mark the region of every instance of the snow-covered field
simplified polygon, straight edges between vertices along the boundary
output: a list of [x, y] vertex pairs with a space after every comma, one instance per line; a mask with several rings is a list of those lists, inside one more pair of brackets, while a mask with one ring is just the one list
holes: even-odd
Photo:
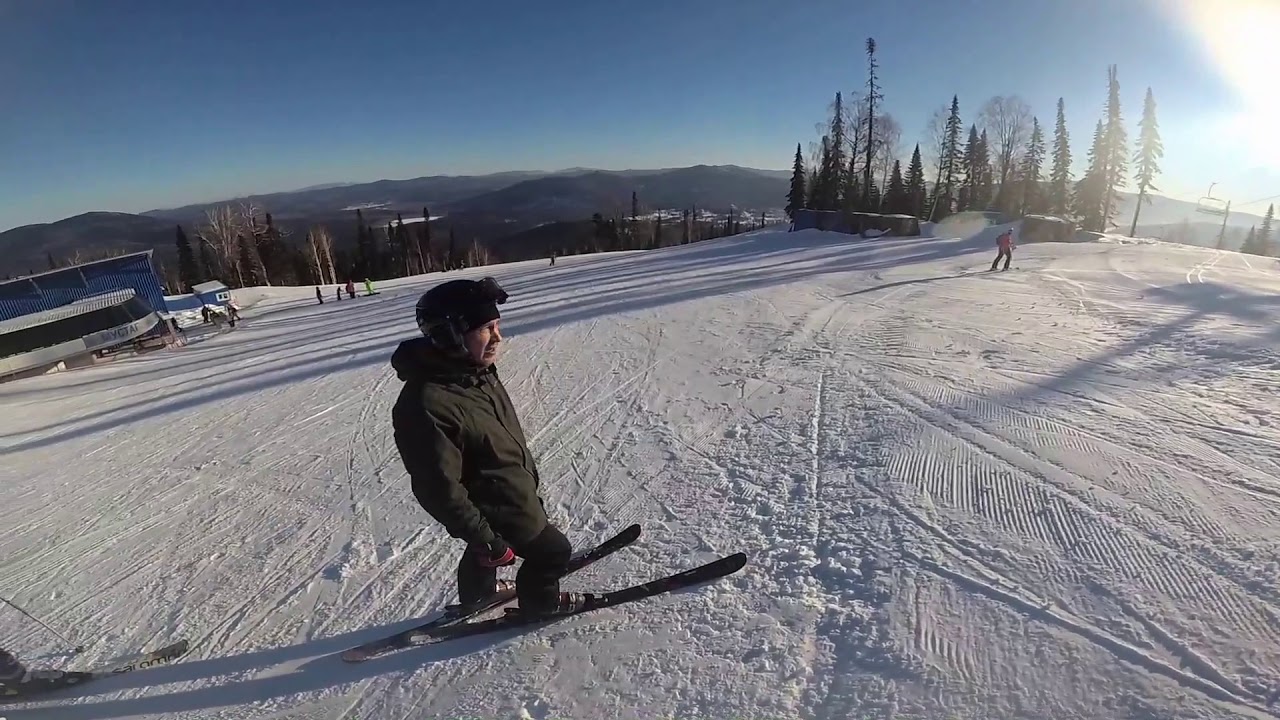
[[713, 585], [562, 621], [539, 630], [463, 640], [347, 666], [334, 654], [453, 602], [452, 572], [461, 549], [415, 505], [390, 435], [390, 409], [400, 386], [387, 361], [397, 342], [414, 334], [412, 303], [440, 275], [379, 283], [380, 296], [316, 305], [311, 288], [258, 290], [239, 328], [177, 350], [0, 386], [0, 593], [47, 618], [88, 650], [72, 663], [45, 631], [0, 606], [0, 639], [34, 663], [81, 665], [188, 636], [193, 650], [181, 663], [99, 681], [65, 697], [4, 708], [0, 715], [17, 718], [541, 718], [948, 718], [1259, 718], [1280, 715], [1266, 700], [1280, 685], [1280, 277], [1273, 261], [1193, 247], [1121, 242], [1021, 246], [1009, 273], [987, 273], [998, 227], [960, 238], [942, 238], [872, 239], [776, 229], [661, 251], [572, 257], [479, 269], [454, 275], [494, 274], [510, 289], [502, 370], [540, 461], [549, 509], [576, 543], [588, 543], [634, 521], [645, 525], [640, 543], [566, 581], [569, 588], [615, 588], [738, 550], [750, 554], [746, 569]]

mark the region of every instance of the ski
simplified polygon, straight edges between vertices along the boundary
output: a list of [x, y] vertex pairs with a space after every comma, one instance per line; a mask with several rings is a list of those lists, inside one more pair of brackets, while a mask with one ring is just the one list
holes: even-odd
[[422, 630], [410, 631], [410, 644], [416, 647], [433, 644], [449, 640], [509, 629], [548, 623], [589, 612], [655, 596], [718, 579], [732, 574], [743, 568], [747, 561], [746, 553], [735, 553], [695, 568], [615, 591], [598, 594], [582, 609], [571, 613], [549, 616], [522, 616], [517, 608], [507, 609], [504, 616], [477, 622], [467, 622]]
[[81, 671], [46, 669], [30, 670], [21, 681], [12, 685], [0, 685], [0, 700], [19, 701], [28, 696], [38, 695], [81, 684], [97, 679], [153, 667], [171, 662], [186, 654], [189, 649], [189, 640], [183, 639], [157, 650], [117, 659], [96, 668]]
[[[484, 600], [468, 605], [448, 604], [441, 616], [416, 626], [346, 650], [341, 653], [342, 660], [353, 663], [365, 661], [384, 654], [412, 646], [411, 639], [418, 633], [429, 632], [461, 623], [484, 613], [498, 608], [516, 599], [515, 591], [504, 591]], [[633, 524], [595, 546], [574, 556], [571, 560], [565, 575], [578, 571], [632, 544], [639, 538], [642, 529], [639, 524]]]

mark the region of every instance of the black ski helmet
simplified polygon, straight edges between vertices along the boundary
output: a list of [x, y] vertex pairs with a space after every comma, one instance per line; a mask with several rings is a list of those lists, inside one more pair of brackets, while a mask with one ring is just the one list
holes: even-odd
[[501, 317], [496, 305], [505, 303], [509, 296], [493, 277], [486, 277], [480, 280], [459, 279], [445, 282], [426, 291], [417, 302], [415, 310], [416, 322], [421, 332], [435, 347], [450, 353], [463, 351], [463, 334]]

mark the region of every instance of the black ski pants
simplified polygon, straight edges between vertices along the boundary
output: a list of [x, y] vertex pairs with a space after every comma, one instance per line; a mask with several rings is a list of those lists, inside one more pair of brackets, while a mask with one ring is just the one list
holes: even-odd
[[[572, 546], [567, 537], [551, 523], [540, 534], [527, 543], [511, 545], [515, 555], [524, 560], [515, 576], [519, 606], [524, 609], [554, 608], [559, 604], [560, 580], [566, 570], [572, 554]], [[479, 555], [469, 549], [464, 552], [457, 569], [457, 578], [459, 602], [465, 604], [485, 598], [495, 591], [497, 579], [497, 568], [486, 568], [478, 562]]]
[[993, 262], [990, 269], [995, 271], [1002, 257], [1004, 260], [1004, 264], [1003, 269], [1008, 270], [1011, 260], [1012, 254], [1011, 250], [1004, 249], [1000, 249], [997, 256]]

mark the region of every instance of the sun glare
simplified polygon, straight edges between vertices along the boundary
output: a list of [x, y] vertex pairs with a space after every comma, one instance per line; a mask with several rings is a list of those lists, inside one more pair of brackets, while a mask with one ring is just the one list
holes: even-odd
[[1206, 108], [1207, 114], [1224, 118], [1219, 131], [1226, 134], [1222, 141], [1248, 147], [1260, 161], [1274, 168], [1280, 168], [1280, 141], [1275, 140], [1272, 127], [1280, 114], [1280, 95], [1275, 88], [1276, 79], [1280, 74], [1280, 56], [1276, 53], [1273, 38], [1276, 28], [1280, 28], [1280, 0], [1158, 0], [1158, 4], [1172, 12], [1188, 35], [1197, 41], [1222, 78], [1234, 91], [1238, 102], [1233, 108]]

